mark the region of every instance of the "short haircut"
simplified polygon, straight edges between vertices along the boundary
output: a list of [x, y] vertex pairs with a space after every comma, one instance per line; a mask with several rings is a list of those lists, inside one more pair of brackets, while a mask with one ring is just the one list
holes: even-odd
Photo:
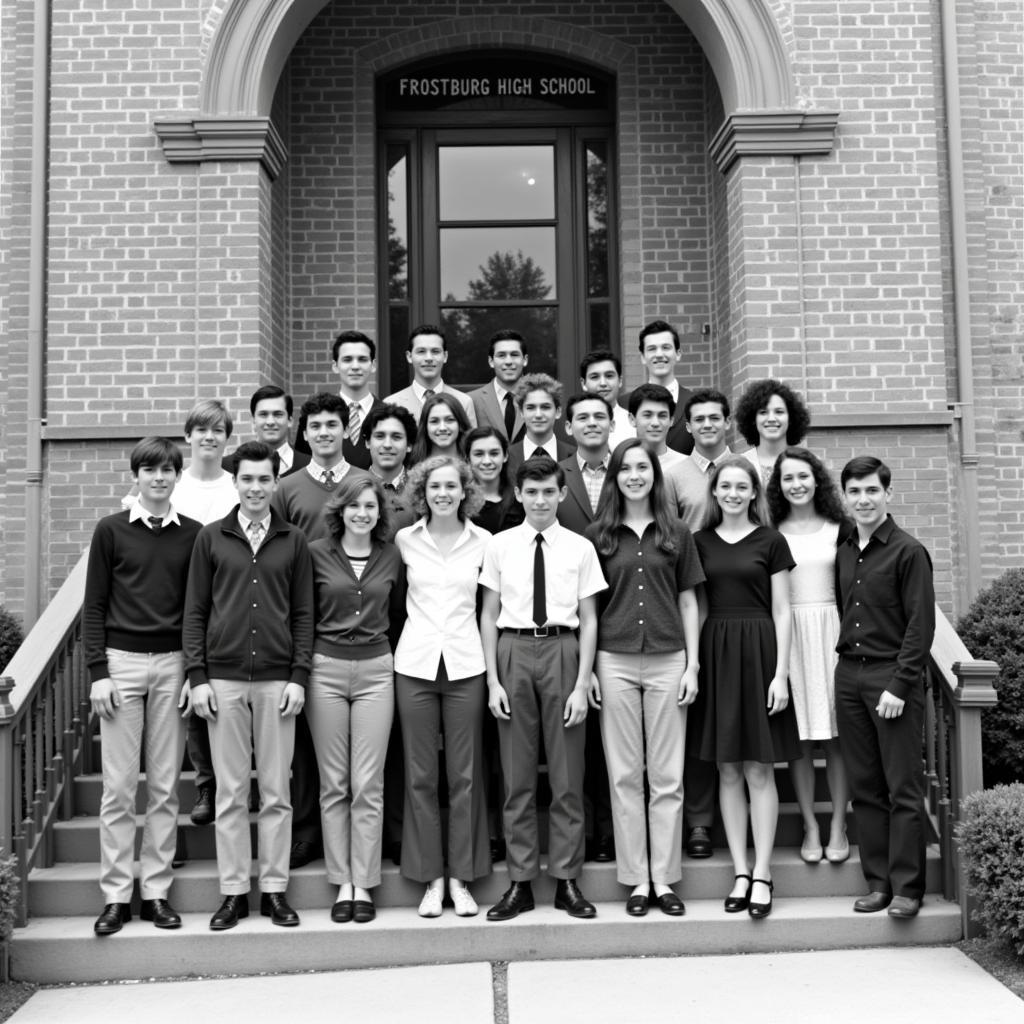
[[408, 338], [407, 347], [407, 351], [412, 351], [414, 341], [418, 336], [425, 335], [436, 335], [441, 338], [443, 350], [447, 351], [447, 338], [440, 326], [433, 324], [420, 324], [411, 330]]
[[390, 514], [381, 482], [371, 474], [350, 472], [346, 474], [339, 483], [338, 488], [326, 503], [322, 513], [330, 536], [339, 543], [345, 532], [344, 509], [351, 504], [367, 489], [373, 490], [378, 503], [379, 517], [370, 534], [372, 540], [383, 543], [390, 537]]
[[810, 426], [810, 415], [800, 396], [783, 382], [771, 378], [753, 382], [743, 394], [737, 404], [735, 415], [735, 425], [748, 444], [755, 447], [761, 442], [756, 423], [756, 417], [774, 395], [778, 395], [786, 406], [789, 419], [786, 436], [787, 445], [796, 446], [803, 440]]
[[492, 335], [489, 342], [488, 353], [489, 358], [493, 358], [496, 345], [502, 341], [515, 341], [519, 343], [522, 352], [524, 356], [528, 356], [527, 344], [523, 336], [518, 331], [511, 329], [500, 329]]
[[877, 473], [883, 488], [888, 489], [891, 483], [891, 471], [889, 466], [874, 456], [860, 456], [852, 459], [845, 465], [841, 473], [841, 488], [845, 491], [847, 483], [850, 479], [860, 480]]
[[340, 333], [335, 339], [332, 345], [332, 362], [337, 362], [341, 346], [347, 343], [361, 343], [368, 347], [371, 361], [376, 360], [376, 347], [374, 342], [366, 335], [360, 331], [352, 330], [348, 330]]
[[137, 475], [140, 468], [153, 469], [169, 465], [173, 468], [176, 474], [180, 474], [183, 467], [183, 459], [181, 451], [176, 443], [167, 438], [159, 436], [147, 436], [139, 441], [130, 452], [130, 467], [133, 475]]
[[310, 416], [322, 413], [334, 413], [338, 414], [343, 426], [347, 428], [349, 415], [348, 410], [348, 404], [339, 395], [328, 392], [322, 392], [313, 396], [303, 403], [299, 413], [304, 427]]
[[691, 409], [697, 404], [716, 403], [721, 406], [723, 416], [727, 419], [730, 417], [730, 405], [728, 400], [722, 392], [709, 388], [704, 388], [693, 392], [686, 401], [684, 407], [684, 420], [689, 421]]
[[251, 416], [255, 415], [258, 404], [265, 400], [284, 399], [287, 415], [290, 419], [293, 414], [293, 401], [292, 396], [276, 385], [266, 385], [256, 390], [251, 397], [249, 405]]
[[509, 467], [508, 460], [509, 443], [502, 432], [489, 425], [484, 425], [473, 428], [462, 437], [460, 443], [463, 458], [468, 464], [470, 460], [470, 451], [475, 441], [493, 438], [500, 444], [504, 459], [499, 472], [499, 489], [503, 495], [510, 486], [508, 471]]
[[530, 373], [520, 378], [515, 390], [515, 403], [521, 410], [528, 394], [534, 391], [542, 391], [548, 394], [554, 402], [556, 408], [561, 408], [563, 388], [561, 384], [548, 374], [542, 373]]
[[395, 419], [399, 421], [404, 429], [409, 450], [411, 450], [417, 438], [417, 426], [416, 419], [409, 410], [394, 403], [381, 403], [372, 407], [364, 419], [360, 431], [360, 440], [366, 445], [377, 425], [387, 419]]
[[538, 482], [555, 476], [559, 489], [565, 487], [566, 480], [563, 468], [553, 459], [547, 455], [536, 454], [527, 459], [518, 466], [515, 476], [515, 487], [521, 490], [523, 485], [526, 480]]
[[584, 392], [574, 394], [570, 397], [566, 405], [566, 411], [565, 415], [566, 421], [571, 423], [574, 408], [579, 404], [586, 401], [598, 401], [604, 405], [608, 412], [610, 420], [614, 420], [614, 410], [609, 402], [602, 396], [596, 393]]
[[280, 467], [280, 456], [277, 450], [260, 441], [248, 441], [239, 446], [231, 456], [232, 464], [232, 475], [237, 476], [239, 466], [242, 461], [259, 462], [270, 460], [274, 478], [278, 478]]
[[419, 515], [430, 517], [425, 495], [429, 476], [436, 470], [448, 467], [456, 469], [465, 496], [458, 509], [458, 517], [464, 522], [469, 520], [478, 513], [483, 506], [485, 499], [477, 484], [468, 464], [460, 459], [447, 455], [434, 455], [414, 466], [409, 472], [406, 489], [415, 512]]
[[679, 335], [676, 329], [664, 320], [654, 320], [649, 323], [640, 331], [639, 338], [639, 352], [644, 353], [644, 341], [649, 335], [667, 332], [671, 334], [675, 348], [677, 352], [681, 350], [681, 344]]
[[579, 367], [579, 375], [581, 379], [585, 379], [589, 368], [597, 363], [608, 362], [612, 362], [617, 373], [621, 378], [622, 372], [622, 367], [621, 362], [617, 355], [610, 350], [606, 349], [596, 349], [587, 353], [582, 360]]
[[216, 399], [199, 400], [191, 409], [185, 421], [184, 432], [186, 436], [197, 428], [207, 428], [223, 426], [227, 437], [231, 436], [233, 428], [233, 420], [224, 403]]
[[644, 383], [635, 388], [628, 399], [628, 412], [635, 417], [641, 404], [645, 401], [664, 405], [668, 407], [670, 417], [675, 415], [676, 402], [669, 390], [663, 386], [649, 383]]

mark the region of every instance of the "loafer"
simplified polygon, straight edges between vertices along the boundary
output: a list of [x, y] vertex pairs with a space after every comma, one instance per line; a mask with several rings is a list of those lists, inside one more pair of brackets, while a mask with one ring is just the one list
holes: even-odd
[[330, 917], [333, 922], [338, 923], [347, 923], [353, 920], [354, 912], [354, 904], [352, 900], [343, 900], [335, 903], [331, 908]]
[[486, 914], [488, 921], [504, 921], [512, 919], [522, 913], [534, 910], [535, 906], [531, 883], [526, 882], [512, 882], [509, 888], [495, 905]]
[[165, 899], [141, 900], [140, 920], [152, 922], [157, 928], [166, 929], [175, 929], [181, 926], [182, 921], [180, 916]]
[[362, 900], [355, 900], [353, 907], [353, 915], [352, 919], [357, 923], [367, 923], [374, 920], [376, 915], [375, 907], [372, 901]]
[[898, 895], [893, 897], [887, 912], [890, 917], [898, 919], [910, 919], [916, 917], [920, 909], [921, 903], [920, 899]]
[[[770, 915], [773, 907], [773, 896], [774, 886], [772, 880], [753, 878], [751, 884], [751, 888], [748, 892], [748, 914], [753, 919], [764, 919]], [[753, 883], [759, 883], [767, 886], [769, 891], [769, 897], [767, 902], [756, 902], [749, 898], [749, 892], [752, 892]]]
[[626, 912], [629, 916], [638, 917], [644, 916], [648, 913], [649, 905], [649, 898], [645, 895], [631, 895], [626, 902]]
[[209, 926], [212, 931], [227, 930], [235, 927], [240, 919], [248, 917], [249, 913], [248, 894], [225, 896], [221, 905], [212, 917]]
[[655, 897], [655, 901], [661, 911], [668, 916], [681, 916], [685, 915], [685, 905], [681, 899], [673, 892], [669, 892]]
[[748, 909], [750, 900], [750, 891], [752, 884], [751, 876], [746, 874], [739, 874], [734, 876], [735, 879], [745, 879], [748, 883], [746, 894], [743, 896], [727, 896], [724, 901], [724, 910], [728, 913], [738, 913]]
[[323, 855], [322, 849], [316, 844], [301, 840], [293, 843], [291, 847], [289, 859], [289, 869], [294, 870], [305, 866]]
[[215, 821], [215, 786], [211, 784], [203, 784], [198, 787], [196, 801], [190, 813], [190, 821], [197, 826], [205, 826]]
[[572, 917], [582, 919], [588, 919], [596, 917], [596, 908], [583, 895], [574, 879], [558, 879], [556, 886], [554, 905], [555, 909], [562, 910], [568, 913]]
[[712, 857], [713, 850], [709, 830], [703, 826], [695, 826], [689, 832], [685, 846], [687, 855], [691, 858], [698, 859]]
[[856, 899], [853, 907], [854, 911], [861, 913], [871, 913], [878, 912], [889, 906], [892, 901], [892, 896], [888, 893], [873, 891]]
[[291, 927], [299, 925], [299, 915], [288, 903], [284, 893], [263, 893], [261, 897], [260, 912], [262, 916], [270, 917], [272, 924], [285, 927]]
[[131, 920], [130, 903], [111, 903], [105, 905], [103, 910], [94, 923], [94, 933], [98, 936], [112, 935], [120, 931], [123, 924]]

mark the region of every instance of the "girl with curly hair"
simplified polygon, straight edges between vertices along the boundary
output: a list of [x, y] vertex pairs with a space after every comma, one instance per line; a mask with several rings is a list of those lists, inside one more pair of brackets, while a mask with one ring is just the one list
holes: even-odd
[[741, 454], [760, 472], [762, 483], [765, 487], [779, 455], [787, 445], [796, 445], [802, 442], [810, 425], [810, 415], [800, 396], [784, 383], [773, 379], [765, 379], [751, 383], [740, 399], [735, 412], [735, 421], [738, 430], [751, 447]]

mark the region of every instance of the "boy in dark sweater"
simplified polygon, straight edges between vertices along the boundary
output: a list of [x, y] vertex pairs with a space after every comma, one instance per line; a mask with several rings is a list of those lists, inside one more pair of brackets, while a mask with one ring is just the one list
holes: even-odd
[[161, 928], [179, 928], [182, 919], [167, 902], [176, 837], [179, 777], [185, 745], [185, 725], [178, 709], [183, 686], [182, 613], [189, 562], [200, 524], [175, 512], [170, 501], [184, 462], [176, 444], [162, 437], [146, 437], [131, 451], [130, 467], [140, 498], [130, 509], [100, 520], [95, 530], [89, 553], [83, 613], [84, 646], [91, 683], [91, 708], [100, 718], [104, 788], [100, 812], [101, 886], [106, 904], [93, 929], [100, 936], [116, 933], [130, 917], [135, 831], [135, 799], [139, 776], [143, 727], [146, 735], [147, 808], [140, 855], [141, 917]]

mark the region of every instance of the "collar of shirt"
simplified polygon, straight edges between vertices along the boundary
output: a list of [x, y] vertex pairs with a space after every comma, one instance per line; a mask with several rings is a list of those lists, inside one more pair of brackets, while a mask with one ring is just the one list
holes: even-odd
[[[243, 534], [248, 538], [249, 534], [250, 526], [254, 521], [245, 515], [240, 510], [237, 514], [238, 521]], [[259, 522], [265, 535], [269, 530], [271, 515], [269, 511]]]
[[592, 469], [588, 464], [584, 457], [577, 451], [577, 460], [581, 472], [595, 473], [600, 472], [607, 472], [610, 459], [610, 452], [606, 453], [603, 459], [597, 467]]
[[343, 477], [350, 467], [343, 456], [340, 461], [333, 466], [327, 468], [323, 468], [313, 461], [307, 464], [307, 472], [318, 482], [322, 483], [327, 472], [333, 473], [335, 483]]
[[294, 451], [289, 443], [286, 440], [277, 450], [280, 461], [280, 468], [279, 473], [282, 473], [290, 469], [294, 462]]
[[505, 395], [512, 395], [514, 401], [515, 396], [515, 392], [505, 388], [498, 382], [497, 378], [493, 378], [493, 387], [500, 408], [504, 410]]
[[368, 413], [373, 403], [373, 394], [369, 392], [362, 398], [357, 401], [352, 400], [342, 392], [339, 392], [340, 397], [345, 401], [346, 405], [350, 408], [354, 405], [359, 407], [363, 419]]
[[[428, 518], [424, 516], [416, 521], [409, 529], [415, 534], [419, 534], [424, 542], [436, 548], [436, 544], [428, 529]], [[463, 529], [451, 550], [456, 550], [466, 543], [473, 535], [483, 532], [468, 520], [463, 523]]]
[[536, 534], [540, 532], [544, 539], [545, 545], [552, 547], [557, 543], [557, 539], [564, 528], [556, 521], [541, 532], [525, 521], [513, 529], [521, 531], [521, 538], [523, 545], [529, 548], [534, 547]]
[[699, 470], [703, 473], [707, 472], [709, 466], [716, 465], [725, 458], [732, 455], [731, 450], [727, 445], [723, 452], [718, 456], [711, 460], [709, 460], [702, 455], [694, 448], [690, 456]]
[[557, 461], [557, 440], [554, 434], [542, 445], [537, 445], [524, 436], [523, 443], [524, 460], [530, 458], [538, 448], [550, 456], [553, 460]]
[[[888, 543], [896, 526], [895, 522], [891, 514], [887, 514], [886, 519], [874, 530], [867, 543], [869, 544], [876, 539], [883, 544]], [[858, 529], [854, 526], [852, 532], [846, 539], [846, 543], [860, 550], [860, 541]]]
[[[414, 394], [421, 403], [426, 402], [425, 393], [426, 389], [419, 382], [414, 380], [411, 386]], [[438, 381], [437, 385], [431, 389], [434, 394], [443, 393], [446, 389], [443, 381]]]
[[[141, 519], [145, 522], [147, 528], [152, 529], [153, 527], [149, 521], [149, 517], [154, 514], [143, 508], [140, 501], [136, 500], [130, 507], [129, 512], [129, 522], [132, 523]], [[180, 525], [180, 521], [176, 512], [172, 505], [163, 517], [161, 523], [162, 528], [172, 523], [176, 525]]]
[[399, 474], [390, 482], [384, 480], [372, 465], [368, 471], [372, 476], [380, 482], [385, 491], [390, 491], [398, 493], [402, 492], [405, 486], [407, 473], [405, 468], [403, 467]]

